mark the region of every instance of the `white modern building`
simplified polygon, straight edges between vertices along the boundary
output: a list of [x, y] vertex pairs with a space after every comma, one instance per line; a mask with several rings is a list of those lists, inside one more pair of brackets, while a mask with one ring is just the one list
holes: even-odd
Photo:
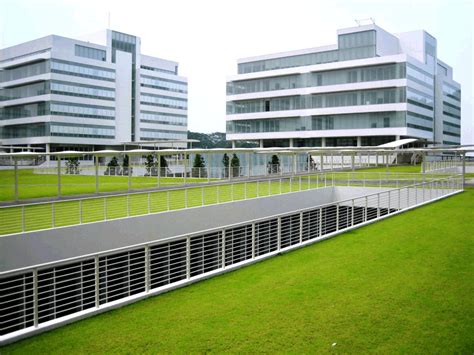
[[[52, 35], [0, 50], [0, 141], [2, 145], [42, 147], [47, 151], [72, 150], [88, 151], [116, 146], [128, 142], [167, 140], [182, 140], [187, 138], [187, 78], [178, 75], [178, 63], [141, 54], [139, 37], [110, 30], [106, 30], [97, 34], [85, 37], [80, 40]], [[174, 147], [186, 147], [185, 143], [175, 144]], [[163, 147], [171, 146], [164, 142]]]
[[437, 57], [437, 40], [424, 30], [395, 34], [390, 33], [373, 24], [337, 30], [337, 44], [333, 45], [242, 59], [238, 61], [238, 74], [229, 77], [227, 81], [227, 139], [233, 142], [253, 140], [259, 141], [261, 147], [314, 146], [365, 146], [378, 145], [403, 138], [417, 138], [428, 143], [451, 145], [460, 145], [461, 118], [460, 107], [460, 85], [453, 80], [453, 69]]

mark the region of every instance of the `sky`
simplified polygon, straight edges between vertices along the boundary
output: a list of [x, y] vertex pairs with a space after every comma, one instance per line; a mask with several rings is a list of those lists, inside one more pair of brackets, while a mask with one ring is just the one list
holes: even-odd
[[225, 131], [225, 91], [226, 77], [237, 73], [237, 59], [251, 56], [333, 44], [337, 42], [336, 29], [355, 26], [355, 20], [372, 17], [377, 25], [392, 33], [423, 29], [438, 39], [438, 57], [454, 68], [454, 79], [462, 84], [462, 144], [474, 144], [473, 93], [473, 0], [391, 0], [333, 0], [329, 1], [307, 0], [220, 0], [133, 0], [0, 0], [0, 48], [6, 47], [51, 34], [74, 37], [107, 29], [110, 12], [110, 28], [141, 37], [142, 53], [180, 62], [179, 74], [187, 77], [189, 82], [188, 122], [190, 131], [206, 132]]

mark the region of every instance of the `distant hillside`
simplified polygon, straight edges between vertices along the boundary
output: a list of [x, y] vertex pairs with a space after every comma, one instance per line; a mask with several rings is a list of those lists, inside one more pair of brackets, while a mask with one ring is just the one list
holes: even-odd
[[[219, 132], [210, 133], [210, 134], [195, 132], [188, 131], [188, 139], [195, 139], [200, 141], [200, 143], [193, 143], [193, 148], [231, 148], [232, 146], [231, 141], [226, 141], [225, 137], [225, 133]], [[245, 142], [239, 145], [239, 147], [254, 147], [258, 145], [253, 142]]]

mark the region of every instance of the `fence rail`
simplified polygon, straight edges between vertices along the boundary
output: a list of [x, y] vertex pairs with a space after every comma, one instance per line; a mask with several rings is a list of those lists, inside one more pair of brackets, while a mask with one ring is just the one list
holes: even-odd
[[246, 199], [262, 197], [330, 186], [342, 186], [381, 187], [394, 188], [409, 185], [439, 177], [439, 175], [427, 175], [403, 173], [397, 174], [342, 172], [333, 172], [309, 175], [291, 176], [280, 176], [250, 181], [217, 182], [199, 186], [180, 187], [154, 191], [124, 193], [107, 196], [44, 202], [0, 207], [0, 235], [18, 233], [108, 220], [168, 211], [223, 203]]
[[28, 332], [60, 324], [63, 317], [73, 318], [78, 315], [93, 314], [107, 309], [111, 305], [145, 297], [237, 267], [332, 236], [338, 233], [379, 219], [462, 190], [462, 177], [458, 175], [408, 185], [364, 196], [298, 210], [275, 216], [243, 222], [238, 224], [142, 244], [22, 269], [14, 270], [0, 274], [0, 286], [2, 293], [0, 300], [0, 344]]

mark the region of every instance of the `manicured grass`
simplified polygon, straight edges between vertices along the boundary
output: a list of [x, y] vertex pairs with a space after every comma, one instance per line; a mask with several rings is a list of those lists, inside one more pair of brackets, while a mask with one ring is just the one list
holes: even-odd
[[474, 189], [455, 196], [344, 234], [332, 239], [220, 276], [42, 334], [0, 349], [1, 354], [134, 353], [160, 353], [233, 352], [244, 353], [267, 352], [315, 353], [322, 352], [363, 353], [459, 353], [472, 354], [474, 350], [474, 282], [474, 245], [473, 232], [474, 210]]
[[[98, 197], [72, 201], [63, 201], [52, 203], [32, 204], [24, 207], [16, 206], [0, 208], [0, 220], [4, 221], [0, 226], [0, 235], [22, 232], [22, 220], [25, 225], [25, 231], [29, 231], [85, 223], [145, 214], [154, 213], [246, 199], [304, 190], [321, 187], [331, 183], [319, 178], [302, 177], [300, 185], [299, 177], [290, 181], [289, 177], [280, 180], [259, 182], [238, 183], [219, 185], [211, 185], [177, 190], [145, 192], [121, 196]], [[22, 214], [24, 208], [24, 219]]]
[[[54, 174], [34, 174], [32, 169], [21, 169], [19, 172], [19, 199], [27, 199], [58, 196], [58, 177]], [[95, 176], [89, 175], [61, 175], [61, 194], [65, 196], [79, 194], [91, 194], [95, 193], [96, 183]], [[118, 176], [99, 176], [99, 192], [124, 191], [128, 191], [128, 177]], [[14, 200], [14, 173], [12, 170], [0, 171], [0, 201], [7, 201]], [[158, 181], [157, 177], [142, 177], [131, 177], [131, 186], [133, 189], [150, 188], [156, 188]], [[180, 185], [184, 183], [184, 178], [160, 178], [160, 186], [166, 186]], [[186, 183], [201, 182], [206, 182], [208, 179], [188, 178]]]
[[[445, 177], [440, 175], [404, 173], [403, 167], [391, 167], [395, 175], [386, 175], [386, 171], [380, 172], [371, 169], [367, 171], [341, 172], [295, 177], [291, 180], [286, 177], [279, 179], [277, 175], [273, 181], [251, 182], [232, 182], [232, 184], [202, 186], [193, 188], [168, 191], [159, 191], [136, 193], [129, 196], [116, 196], [88, 198], [82, 201], [64, 201], [22, 207], [16, 207], [0, 208], [0, 220], [4, 221], [0, 226], [0, 235], [22, 232], [24, 227], [24, 231], [30, 231], [112, 219], [160, 212], [258, 197], [263, 197], [276, 194], [292, 192], [333, 185], [400, 187], [431, 179]], [[43, 197], [49, 193], [46, 188], [45, 195], [41, 195], [41, 186], [32, 186], [29, 191], [30, 195], [37, 194]], [[72, 193], [79, 193], [84, 185], [70, 185], [68, 191]], [[90, 176], [68, 176], [71, 180], [75, 179], [79, 181], [90, 179]], [[37, 175], [31, 173], [22, 172], [25, 179], [37, 179]], [[181, 183], [183, 179], [176, 179], [168, 178], [166, 184]], [[103, 177], [107, 179], [128, 179], [120, 177]], [[382, 182], [386, 179], [396, 179], [397, 182]], [[148, 181], [155, 178], [142, 177], [136, 180], [144, 179]], [[45, 181], [52, 176], [43, 174]], [[405, 170], [413, 170], [408, 165]], [[194, 182], [199, 179], [187, 179]]]

